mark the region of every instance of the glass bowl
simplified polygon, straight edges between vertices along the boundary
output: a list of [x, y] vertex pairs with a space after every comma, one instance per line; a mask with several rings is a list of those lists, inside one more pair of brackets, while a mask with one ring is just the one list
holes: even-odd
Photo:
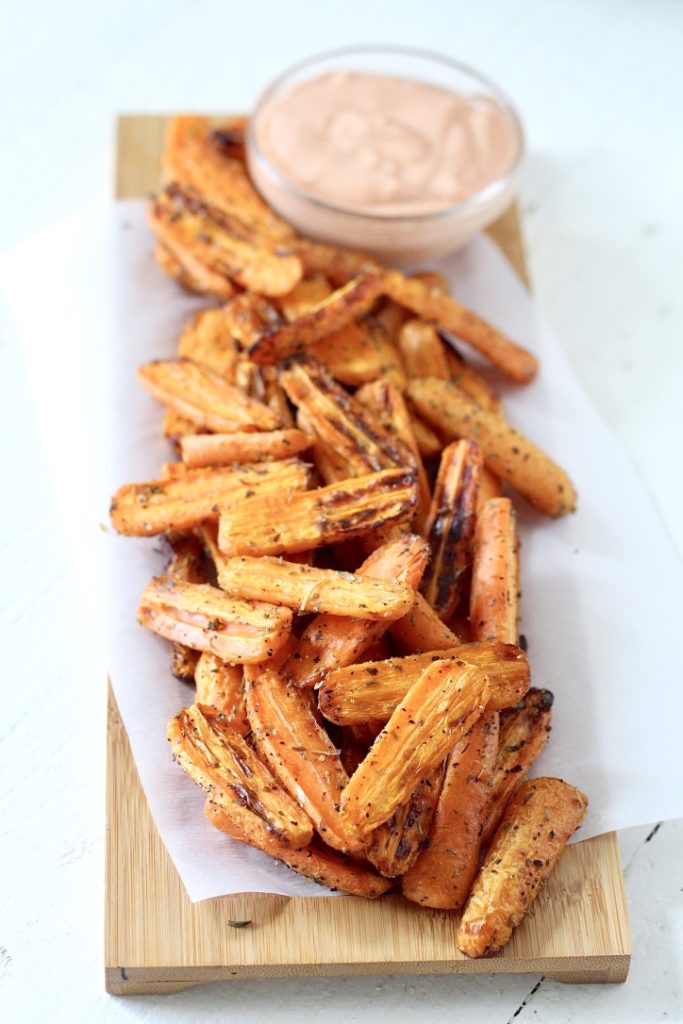
[[[388, 263], [401, 266], [433, 260], [459, 248], [501, 215], [513, 201], [524, 148], [523, 130], [515, 109], [499, 88], [478, 73], [462, 64], [426, 51], [408, 48], [369, 46], [340, 49], [316, 56], [294, 66], [275, 79], [261, 96], [249, 121], [247, 133], [247, 157], [249, 169], [257, 188], [273, 208], [303, 234], [315, 239], [365, 251]], [[259, 122], [273, 100], [296, 83], [338, 70], [378, 73], [429, 83], [466, 96], [486, 99], [504, 113], [509, 122], [514, 141], [513, 159], [504, 174], [464, 200], [427, 213], [403, 214], [354, 211], [317, 198], [286, 177], [273, 165], [259, 139]]]

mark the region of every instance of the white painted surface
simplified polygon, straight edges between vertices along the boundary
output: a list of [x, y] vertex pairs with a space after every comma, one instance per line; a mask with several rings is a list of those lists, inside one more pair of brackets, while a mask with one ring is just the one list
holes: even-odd
[[[539, 300], [594, 402], [622, 439], [649, 485], [680, 552], [683, 548], [680, 457], [683, 383], [681, 279], [683, 268], [683, 129], [683, 6], [676, 2], [450, 2], [238, 3], [124, 0], [114, 4], [25, 0], [3, 11], [0, 247], [7, 248], [110, 189], [112, 122], [116, 111], [248, 108], [264, 81], [282, 66], [319, 49], [360, 41], [401, 42], [433, 47], [479, 66], [506, 87], [525, 115], [530, 152], [522, 192], [533, 277]], [[635, 951], [631, 976], [625, 987], [566, 987], [548, 982], [519, 978], [406, 978], [249, 982], [212, 986], [171, 996], [113, 999], [101, 991], [104, 688], [89, 638], [76, 577], [67, 555], [35, 426], [20, 352], [3, 314], [0, 366], [4, 479], [0, 541], [2, 572], [3, 697], [0, 706], [0, 836], [3, 906], [0, 922], [0, 1003], [3, 1021], [263, 1021], [445, 1020], [500, 1022], [529, 1020], [544, 1022], [683, 1020], [683, 825], [667, 823], [645, 844], [646, 828], [624, 836]], [[638, 639], [638, 594], [623, 640]], [[59, 345], [59, 324], [45, 345]]]

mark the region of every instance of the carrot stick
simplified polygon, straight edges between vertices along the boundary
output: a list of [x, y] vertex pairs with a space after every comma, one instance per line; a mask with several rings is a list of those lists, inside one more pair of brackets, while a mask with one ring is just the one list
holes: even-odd
[[403, 895], [413, 902], [436, 909], [459, 910], [466, 902], [477, 868], [481, 837], [481, 828], [490, 792], [490, 782], [498, 744], [498, 714], [491, 712], [478, 719], [469, 733], [460, 740], [449, 755], [444, 783], [432, 822], [428, 843], [402, 881]]
[[212, 707], [219, 711], [240, 735], [246, 736], [250, 729], [246, 713], [243, 692], [243, 669], [241, 665], [232, 665], [222, 660], [215, 655], [205, 651], [198, 658], [195, 673], [196, 692], [195, 703]]
[[219, 573], [219, 583], [222, 589], [232, 596], [248, 600], [266, 601], [287, 607], [299, 612], [323, 613], [379, 621], [389, 621], [401, 617], [414, 603], [414, 590], [405, 584], [367, 579], [362, 576], [301, 564], [296, 564], [275, 558], [240, 556], [225, 560]]
[[390, 627], [391, 636], [403, 653], [420, 653], [447, 649], [458, 645], [460, 640], [447, 625], [443, 623], [436, 613], [421, 594], [417, 592], [414, 605], [408, 615], [394, 623]]
[[290, 494], [284, 503], [281, 495], [255, 496], [236, 502], [221, 514], [219, 522], [219, 546], [225, 554], [274, 555], [313, 549], [367, 533], [385, 524], [410, 518], [416, 502], [415, 476], [412, 471], [395, 468], [360, 476], [310, 491]]
[[475, 441], [460, 441], [450, 445], [443, 451], [428, 517], [425, 526], [425, 533], [431, 545], [433, 556], [422, 583], [422, 592], [441, 619], [446, 619], [456, 611], [462, 599], [465, 577], [471, 565], [477, 500], [481, 465], [481, 455]]
[[433, 377], [445, 380], [451, 379], [443, 343], [437, 331], [433, 325], [419, 319], [411, 319], [405, 322], [399, 332], [398, 343], [408, 377]]
[[475, 881], [458, 929], [457, 938], [459, 950], [470, 957], [488, 956], [500, 950], [509, 940], [515, 927], [521, 922], [540, 889], [552, 872], [567, 842], [585, 816], [588, 800], [584, 794], [559, 779], [539, 778], [522, 785], [508, 807], [498, 830], [495, 835], [483, 866]]
[[214, 826], [238, 841], [245, 842], [279, 860], [298, 873], [332, 890], [370, 899], [376, 898], [391, 888], [391, 881], [380, 877], [339, 853], [316, 841], [301, 849], [294, 849], [284, 843], [275, 835], [265, 830], [255, 836], [246, 834], [233, 819], [228, 811], [207, 799], [205, 806], [205, 815]]
[[519, 545], [516, 531], [514, 510], [509, 498], [495, 498], [485, 503], [477, 517], [474, 541], [474, 553], [470, 599], [470, 620], [474, 638], [478, 640], [496, 639], [515, 644], [518, 640], [519, 600]]
[[492, 641], [459, 645], [445, 650], [380, 661], [368, 661], [334, 669], [325, 676], [318, 690], [320, 711], [330, 721], [343, 726], [359, 725], [369, 720], [385, 723], [413, 685], [430, 665], [439, 660], [454, 658], [482, 668], [489, 677], [504, 677], [508, 685], [517, 683], [521, 685], [529, 683], [529, 666], [525, 653], [516, 645]]
[[183, 460], [189, 467], [204, 467], [214, 465], [227, 465], [233, 463], [253, 463], [265, 460], [280, 460], [294, 456], [311, 447], [314, 438], [295, 429], [287, 429], [256, 433], [237, 432], [226, 434], [196, 434], [180, 439], [180, 447]]
[[416, 279], [408, 279], [397, 270], [384, 271], [384, 290], [387, 295], [425, 320], [433, 322], [445, 330], [465, 340], [513, 380], [523, 384], [532, 380], [537, 373], [538, 365], [536, 358], [529, 352], [508, 338], [470, 310], [458, 303], [452, 298]]
[[286, 792], [280, 789], [270, 771], [240, 734], [213, 708], [194, 705], [183, 710], [168, 723], [167, 735], [175, 759], [192, 780], [210, 794], [213, 801], [226, 810], [246, 833], [272, 831], [292, 847], [301, 848], [311, 842], [312, 827], [297, 805]]
[[294, 687], [289, 687], [281, 674], [266, 669], [253, 679], [247, 689], [245, 697], [248, 716], [258, 750], [267, 761], [276, 777], [303, 809], [327, 844], [343, 852], [358, 853], [362, 850], [347, 830], [339, 815], [338, 806], [342, 791], [348, 779], [341, 763], [338, 752], [311, 712], [307, 695]]
[[451, 439], [466, 437], [476, 439], [488, 467], [500, 477], [508, 482], [523, 496], [541, 511], [551, 516], [559, 516], [575, 510], [576, 494], [568, 475], [535, 445], [498, 416], [483, 409], [452, 384], [431, 378], [410, 381], [407, 392], [421, 415]]
[[287, 639], [291, 628], [292, 616], [291, 610], [265, 603], [237, 601], [210, 585], [175, 582], [167, 575], [153, 578], [142, 593], [138, 616], [140, 623], [159, 635], [201, 651], [208, 651], [231, 663], [259, 662], [272, 655]]
[[250, 398], [239, 389], [208, 368], [184, 358], [170, 360], [160, 360], [146, 364], [138, 369], [138, 377], [146, 389], [156, 398], [199, 426], [211, 430], [229, 432], [239, 431], [272, 430], [280, 426], [279, 416], [262, 403]]

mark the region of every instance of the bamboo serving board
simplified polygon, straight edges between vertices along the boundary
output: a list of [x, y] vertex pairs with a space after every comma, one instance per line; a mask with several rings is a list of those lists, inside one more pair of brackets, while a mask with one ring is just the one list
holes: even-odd
[[[569, 846], [549, 882], [503, 952], [488, 960], [467, 960], [456, 947], [457, 916], [416, 907], [397, 895], [372, 902], [352, 897], [327, 896], [298, 898], [259, 894], [229, 896], [192, 904], [156, 831], [137, 774], [126, 733], [110, 689], [108, 710], [105, 975], [107, 991], [118, 995], [177, 991], [197, 984], [231, 978], [304, 975], [529, 973], [571, 982], [621, 982], [627, 977], [631, 950], [629, 921], [616, 834], [611, 833]], [[116, 175], [116, 198], [142, 197], [158, 187], [165, 118], [160, 116], [127, 116], [119, 118]], [[517, 208], [511, 208], [489, 231], [523, 278], [528, 281]], [[248, 927], [236, 929], [227, 924], [232, 920], [250, 920]]]

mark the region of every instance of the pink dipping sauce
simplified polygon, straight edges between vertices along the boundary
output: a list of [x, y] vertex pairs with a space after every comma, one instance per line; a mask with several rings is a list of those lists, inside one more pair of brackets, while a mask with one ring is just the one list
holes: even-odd
[[255, 128], [258, 144], [278, 173], [316, 199], [353, 212], [391, 216], [416, 216], [442, 211], [471, 197], [505, 174], [515, 161], [519, 144], [515, 129], [506, 111], [485, 97], [467, 96], [424, 82], [379, 74], [338, 70], [296, 83], [271, 99], [260, 112]]

